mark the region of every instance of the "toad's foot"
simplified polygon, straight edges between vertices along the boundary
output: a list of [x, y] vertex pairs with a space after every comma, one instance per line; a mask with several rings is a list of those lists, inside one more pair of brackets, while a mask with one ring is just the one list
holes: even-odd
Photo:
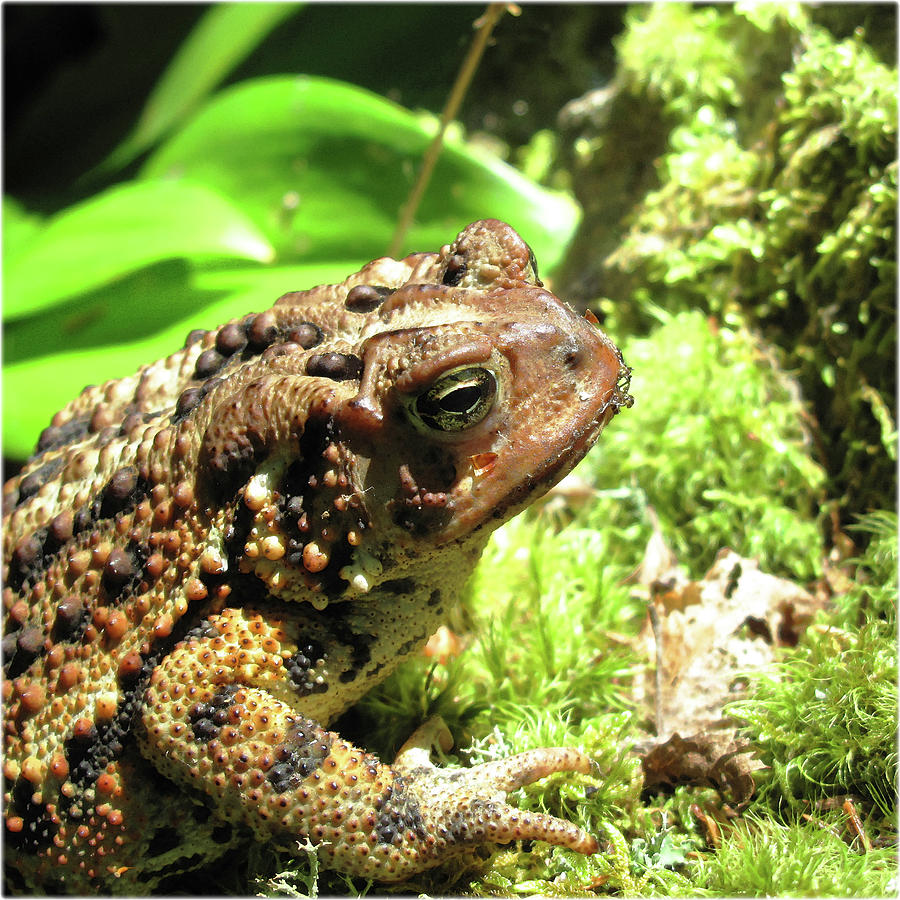
[[[444, 723], [436, 717], [422, 725], [401, 749], [393, 766], [398, 779], [395, 787], [415, 800], [426, 831], [447, 847], [442, 852], [449, 856], [453, 848], [490, 842], [503, 844], [516, 840], [539, 840], [587, 854], [598, 851], [598, 840], [570, 822], [546, 814], [522, 811], [505, 803], [507, 793], [557, 772], [571, 771], [589, 774], [592, 762], [584, 753], [568, 748], [543, 748], [527, 751], [508, 758], [484, 763], [467, 769], [440, 769], [430, 763], [430, 750], [436, 745], [447, 751], [452, 745], [452, 739]], [[435, 856], [442, 854], [434, 847]]]

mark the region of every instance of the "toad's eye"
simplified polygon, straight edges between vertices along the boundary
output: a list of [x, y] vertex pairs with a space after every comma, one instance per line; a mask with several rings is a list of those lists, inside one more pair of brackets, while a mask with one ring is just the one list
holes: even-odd
[[480, 367], [464, 367], [444, 374], [427, 389], [414, 398], [410, 405], [410, 413], [430, 430], [448, 433], [460, 432], [472, 427], [484, 419], [491, 409], [497, 395], [497, 382], [495, 374], [489, 369]]

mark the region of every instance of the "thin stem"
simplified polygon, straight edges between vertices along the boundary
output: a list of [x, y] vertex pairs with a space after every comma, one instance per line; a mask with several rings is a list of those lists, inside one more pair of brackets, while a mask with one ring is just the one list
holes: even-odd
[[473, 25], [478, 29], [461, 67], [441, 115], [439, 130], [432, 140], [423, 157], [423, 163], [416, 182], [400, 214], [399, 220], [388, 251], [389, 256], [396, 257], [399, 252], [429, 182], [441, 150], [446, 129], [451, 121], [455, 118], [476, 70], [493, 29], [505, 11], [517, 15], [519, 10], [513, 3], [493, 3], [488, 5], [484, 13]]

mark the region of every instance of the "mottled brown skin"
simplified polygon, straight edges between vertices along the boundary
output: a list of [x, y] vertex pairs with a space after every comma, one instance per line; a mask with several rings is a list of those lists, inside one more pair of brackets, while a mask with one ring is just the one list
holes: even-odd
[[4, 491], [5, 850], [13, 888], [145, 894], [173, 874], [206, 862], [249, 835], [290, 849], [310, 840], [327, 866], [382, 881], [401, 880], [475, 844], [536, 838], [591, 854], [598, 843], [571, 823], [506, 806], [505, 792], [557, 771], [588, 772], [590, 760], [577, 750], [546, 748], [465, 770], [437, 769], [427, 758], [435, 741], [447, 746], [449, 735], [432, 723], [421, 728], [391, 766], [352, 746], [325, 726], [424, 644], [462, 588], [492, 530], [554, 484], [580, 459], [618, 408], [628, 404], [627, 373], [618, 350], [599, 330], [543, 289], [527, 247], [508, 225], [490, 219], [473, 224], [440, 253], [374, 261], [341, 284], [285, 295], [268, 311], [190, 337], [184, 349], [124, 379], [87, 389], [53, 419], [34, 456]]

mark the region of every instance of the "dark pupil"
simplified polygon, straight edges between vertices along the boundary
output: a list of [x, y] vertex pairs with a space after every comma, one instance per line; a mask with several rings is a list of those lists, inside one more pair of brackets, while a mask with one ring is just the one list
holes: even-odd
[[476, 406], [483, 394], [483, 388], [479, 386], [468, 386], [455, 389], [440, 399], [440, 404], [441, 408], [448, 412], [455, 413], [464, 413]]
[[497, 389], [496, 380], [491, 372], [477, 368], [467, 368], [439, 379], [429, 390], [419, 396], [416, 402], [416, 412], [421, 421], [429, 427], [443, 432], [459, 432], [481, 421], [490, 409]]

